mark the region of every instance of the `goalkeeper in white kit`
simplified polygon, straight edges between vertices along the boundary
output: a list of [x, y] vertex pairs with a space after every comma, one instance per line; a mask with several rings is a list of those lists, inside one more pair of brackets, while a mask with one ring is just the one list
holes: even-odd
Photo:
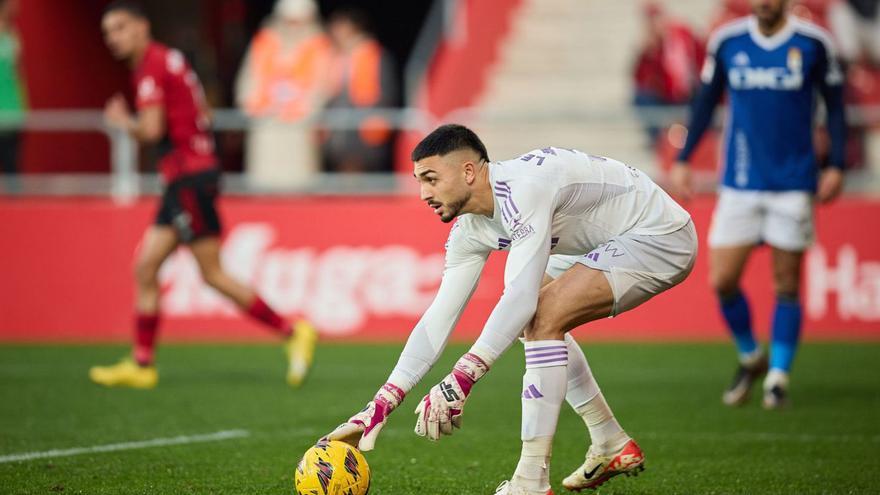
[[614, 160], [563, 148], [547, 147], [508, 161], [490, 163], [486, 148], [474, 132], [460, 125], [444, 125], [432, 132], [413, 150], [412, 157], [422, 199], [444, 223], [458, 218], [448, 237], [444, 275], [437, 296], [413, 330], [397, 364], [386, 383], [364, 409], [328, 435], [328, 439], [347, 441], [365, 451], [371, 450], [388, 416], [436, 362], [473, 292], [488, 254], [495, 250], [510, 250], [505, 269], [504, 292], [472, 348], [457, 362], [452, 371], [423, 398], [417, 408], [416, 434], [436, 440], [460, 426], [464, 405], [475, 384], [519, 337], [524, 338], [526, 366], [522, 395], [522, 456], [510, 481], [502, 482], [495, 493], [511, 495], [550, 495], [549, 472], [551, 449], [562, 401], [566, 400], [586, 422], [592, 439], [584, 464], [562, 482], [568, 490], [594, 488], [616, 475], [637, 473], [644, 465], [644, 453], [616, 421], [595, 380], [583, 352], [568, 332], [582, 324], [625, 312], [683, 281], [694, 267], [698, 241], [690, 216], [642, 172]]

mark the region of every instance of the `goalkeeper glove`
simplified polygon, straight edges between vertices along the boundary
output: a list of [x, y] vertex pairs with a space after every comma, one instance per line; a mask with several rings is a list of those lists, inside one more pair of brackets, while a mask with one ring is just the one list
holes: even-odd
[[386, 383], [377, 393], [373, 399], [358, 413], [324, 437], [329, 440], [338, 440], [348, 443], [362, 451], [369, 451], [373, 449], [378, 435], [386, 423], [388, 415], [401, 403], [405, 396], [405, 392], [391, 383]]
[[425, 436], [432, 440], [438, 440], [441, 434], [446, 435], [451, 435], [454, 428], [461, 428], [463, 407], [474, 383], [480, 379], [489, 369], [488, 365], [478, 356], [472, 353], [466, 353], [456, 364], [452, 372], [443, 379], [439, 384], [435, 385], [419, 404], [415, 411], [418, 416], [415, 428], [415, 433], [420, 436]]

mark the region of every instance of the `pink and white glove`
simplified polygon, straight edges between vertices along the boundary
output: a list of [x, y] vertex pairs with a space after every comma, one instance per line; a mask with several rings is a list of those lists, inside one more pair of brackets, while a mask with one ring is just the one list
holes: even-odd
[[377, 437], [384, 426], [390, 413], [401, 403], [405, 396], [405, 392], [391, 383], [386, 383], [377, 393], [373, 399], [358, 413], [324, 437], [329, 440], [338, 440], [348, 443], [362, 451], [369, 451], [374, 448]]
[[472, 353], [467, 353], [458, 360], [452, 372], [443, 379], [439, 384], [435, 385], [419, 404], [415, 411], [418, 417], [415, 429], [416, 434], [437, 441], [441, 435], [451, 435], [455, 428], [461, 428], [463, 408], [472, 387], [489, 369], [488, 365], [479, 357]]

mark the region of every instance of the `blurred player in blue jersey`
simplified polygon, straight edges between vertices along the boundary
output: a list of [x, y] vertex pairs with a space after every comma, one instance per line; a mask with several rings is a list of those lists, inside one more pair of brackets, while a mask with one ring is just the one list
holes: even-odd
[[[813, 201], [831, 202], [842, 190], [845, 134], [846, 130], [842, 91], [843, 78], [829, 34], [817, 26], [787, 14], [788, 0], [751, 0], [752, 15], [721, 26], [709, 40], [702, 76], [703, 86], [694, 105], [687, 141], [672, 172], [673, 185], [684, 198], [691, 196], [691, 177], [686, 162], [712, 120], [713, 110], [727, 89], [730, 109], [725, 129], [722, 156], [724, 166], [720, 192], [709, 235], [711, 284], [719, 295], [721, 311], [739, 350], [739, 365], [733, 382], [723, 395], [724, 404], [739, 405], [748, 400], [753, 383], [765, 374], [763, 404], [766, 409], [776, 409], [786, 404], [789, 376], [803, 321], [799, 294], [803, 253], [814, 240]], [[754, 340], [749, 304], [740, 290], [739, 279], [752, 249], [763, 242], [771, 246], [777, 302], [773, 319], [769, 358]], [[827, 113], [827, 125], [831, 140], [830, 161], [824, 169], [819, 169], [812, 142], [816, 93], [823, 97]]]

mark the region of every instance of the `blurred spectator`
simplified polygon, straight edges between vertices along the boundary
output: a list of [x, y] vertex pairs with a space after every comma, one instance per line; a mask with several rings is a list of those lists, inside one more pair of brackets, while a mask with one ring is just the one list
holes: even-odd
[[[789, 3], [792, 14], [800, 18], [810, 21], [823, 27], [828, 28], [828, 24], [827, 20], [829, 4], [847, 1], [845, 0], [791, 0]], [[741, 17], [751, 15], [751, 9], [750, 0], [722, 0], [719, 13], [714, 17], [709, 26], [711, 32], [726, 23]]]
[[311, 128], [302, 125], [303, 120], [312, 116], [322, 108], [331, 51], [329, 40], [323, 33], [317, 20], [317, 9], [313, 0], [278, 0], [273, 14], [266, 26], [257, 33], [249, 48], [237, 81], [237, 104], [255, 120], [249, 132], [246, 148], [246, 170], [251, 184], [261, 187], [276, 188], [295, 187], [307, 184], [319, 169], [316, 135]]
[[25, 88], [19, 69], [20, 43], [15, 27], [15, 17], [18, 5], [17, 0], [0, 0], [0, 164], [4, 173], [10, 175], [17, 173], [18, 153], [20, 133], [15, 127], [21, 123], [26, 106]]
[[714, 17], [709, 26], [709, 31], [712, 32], [722, 25], [735, 19], [746, 16], [751, 15], [751, 8], [749, 0], [724, 0], [721, 5], [720, 13]]
[[828, 23], [829, 7], [835, 3], [842, 0], [799, 0], [791, 2], [791, 13], [797, 17], [816, 24], [828, 30], [831, 30]]
[[831, 5], [828, 10], [829, 23], [832, 31], [837, 41], [841, 57], [845, 61], [851, 63], [862, 61], [866, 61], [873, 65], [880, 65], [880, 16], [878, 16], [878, 7], [880, 7], [880, 0], [838, 0]]
[[[654, 109], [669, 105], [679, 105], [687, 103], [691, 97], [698, 83], [699, 67], [703, 57], [703, 46], [688, 26], [668, 17], [659, 3], [647, 2], [644, 7], [645, 36], [634, 69], [635, 90], [634, 101], [635, 106], [640, 109]], [[645, 124], [652, 146], [656, 143], [660, 128], [652, 123], [652, 119], [646, 118]]]
[[[331, 109], [350, 109], [362, 111], [374, 108], [386, 108], [394, 106], [397, 101], [397, 88], [393, 63], [389, 55], [370, 33], [369, 19], [363, 11], [353, 8], [339, 9], [332, 14], [328, 23], [328, 31], [335, 49], [331, 72], [329, 99], [326, 108]], [[323, 147], [326, 169], [335, 172], [378, 172], [391, 170], [390, 149], [392, 131], [386, 120], [379, 116], [366, 114], [359, 118], [357, 129], [330, 129], [325, 134]]]

